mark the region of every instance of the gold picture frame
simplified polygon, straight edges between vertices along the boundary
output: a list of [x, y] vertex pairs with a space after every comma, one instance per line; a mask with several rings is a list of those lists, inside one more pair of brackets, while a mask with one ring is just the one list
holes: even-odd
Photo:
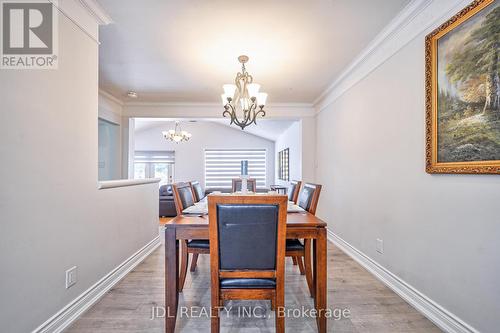
[[[440, 139], [438, 131], [438, 120], [442, 121], [443, 118], [438, 118], [439, 113], [438, 92], [441, 97], [442, 91], [438, 85], [443, 76], [438, 77], [438, 43], [441, 38], [448, 40], [453, 37], [454, 29], [460, 30], [460, 33], [465, 35], [464, 31], [468, 26], [477, 28], [472, 20], [478, 20], [483, 10], [487, 9], [492, 12], [497, 9], [498, 5], [497, 0], [476, 0], [442, 25], [426, 36], [425, 43], [425, 74], [426, 116], [426, 172], [431, 174], [438, 173], [473, 174], [500, 174], [500, 159], [488, 160], [483, 159], [459, 161], [455, 160], [451, 161], [447, 160], [443, 161], [438, 159], [438, 140]], [[465, 147], [464, 149], [477, 149], [474, 145], [469, 144], [458, 147]], [[494, 140], [497, 140], [498, 126], [493, 128]], [[454, 50], [458, 49], [456, 40], [465, 40], [456, 38], [453, 41]], [[447, 139], [455, 137], [454, 133], [447, 132]], [[495, 149], [493, 154], [488, 156], [498, 156]], [[472, 108], [467, 112], [479, 112]], [[476, 139], [482, 133], [476, 134], [473, 133]], [[451, 121], [460, 122], [450, 117]], [[440, 151], [445, 151], [442, 145]], [[470, 24], [465, 25], [469, 20], [471, 20]], [[496, 147], [494, 143], [498, 141], [493, 141], [493, 147]], [[485, 98], [489, 99], [487, 93]], [[486, 110], [486, 103], [483, 110]], [[492, 117], [488, 116], [488, 121]], [[468, 32], [470, 36], [473, 33]], [[496, 126], [497, 122], [493, 121]], [[452, 51], [457, 53], [460, 51]], [[447, 72], [449, 67], [446, 67]], [[457, 103], [449, 105], [456, 105]]]

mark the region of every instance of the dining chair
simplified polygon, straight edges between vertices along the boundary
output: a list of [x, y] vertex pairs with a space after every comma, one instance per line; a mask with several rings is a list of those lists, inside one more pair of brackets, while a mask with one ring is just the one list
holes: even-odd
[[[180, 241], [181, 251], [181, 264], [180, 269], [178, 291], [182, 292], [187, 273], [187, 268], [189, 260], [189, 254], [193, 254], [190, 269], [191, 273], [195, 271], [199, 254], [209, 254], [210, 248], [208, 240], [192, 239], [188, 241], [184, 240]], [[194, 197], [194, 193], [192, 189], [191, 184], [187, 182], [173, 184], [173, 188], [174, 198], [177, 214], [179, 216], [183, 215], [183, 210], [193, 205], [195, 201]]]
[[205, 197], [205, 194], [203, 190], [199, 181], [193, 181], [189, 183], [192, 189], [194, 200], [195, 202], [199, 202], [201, 200]]
[[234, 300], [271, 300], [271, 310], [275, 310], [276, 332], [281, 333], [285, 332], [285, 322], [280, 310], [284, 307], [284, 266], [286, 233], [287, 195], [271, 196], [226, 196], [208, 195], [209, 223], [211, 286], [211, 333], [218, 333], [220, 329], [219, 309], [223, 306], [225, 301]]
[[[242, 180], [239, 178], [233, 178], [232, 181], [232, 191], [233, 193], [239, 191], [241, 191], [242, 185]], [[254, 192], [256, 192], [256, 179], [250, 178], [247, 181], [248, 190]]]
[[[293, 202], [296, 204], [302, 181], [293, 180], [289, 182], [288, 191], [287, 190], [288, 194], [289, 199], [287, 199], [291, 202]], [[292, 254], [287, 254], [287, 256], [292, 257], [294, 266], [295, 265], [299, 265], [299, 269], [301, 273], [301, 274], [305, 274], [305, 269], [302, 260], [300, 260], [300, 256], [298, 257], [294, 257], [290, 255]], [[288, 241], [286, 242], [290, 243], [292, 242]], [[292, 250], [291, 247], [290, 250]]]
[[[306, 239], [302, 242], [298, 239], [287, 239], [286, 244], [286, 257], [292, 257], [293, 263], [298, 265], [301, 275], [305, 275], [309, 290], [312, 297], [314, 297], [313, 275], [312, 270], [311, 254], [312, 244], [310, 239]], [[305, 183], [299, 193], [297, 200], [297, 205], [313, 215], [315, 215], [318, 203], [322, 185], [309, 183]]]
[[291, 201], [295, 203], [297, 203], [297, 200], [300, 189], [302, 182], [302, 181], [291, 180], [289, 184], [288, 191], [289, 201]]

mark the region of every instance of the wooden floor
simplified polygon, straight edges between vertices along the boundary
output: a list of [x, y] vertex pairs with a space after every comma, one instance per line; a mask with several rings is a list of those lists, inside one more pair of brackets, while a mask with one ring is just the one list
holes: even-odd
[[[336, 320], [335, 311], [328, 323], [328, 332], [384, 332], [441, 332], [438, 328], [340, 250], [329, 244], [328, 293], [329, 308], [338, 312], [346, 309], [350, 312], [349, 317]], [[151, 319], [152, 308], [164, 306], [164, 250], [162, 246], [155, 251], [71, 326], [66, 332], [76, 333], [81, 332], [103, 333], [120, 332], [164, 332], [164, 318]], [[202, 308], [208, 309], [210, 305], [209, 259], [208, 255], [200, 255], [197, 271], [193, 273], [188, 272], [184, 291], [181, 295], [179, 307], [192, 307], [193, 312], [191, 316], [178, 319], [176, 332], [209, 332], [210, 320], [204, 314]], [[274, 313], [267, 302], [233, 302], [225, 304], [229, 311], [223, 314], [221, 321], [221, 332], [274, 332]], [[302, 306], [309, 309], [313, 306], [304, 277], [300, 275], [298, 268], [287, 257], [286, 278], [286, 308], [300, 310]], [[295, 318], [292, 312], [286, 320], [286, 332], [316, 332], [315, 320], [311, 317]], [[241, 318], [249, 308], [253, 307], [254, 317]]]

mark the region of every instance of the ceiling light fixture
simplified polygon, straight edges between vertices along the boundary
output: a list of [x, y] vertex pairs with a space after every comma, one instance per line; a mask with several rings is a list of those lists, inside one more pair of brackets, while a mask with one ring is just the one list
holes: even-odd
[[[221, 96], [224, 108], [223, 117], [229, 116], [231, 120], [230, 124], [235, 124], [243, 130], [247, 126], [251, 124], [256, 124], [256, 118], [260, 113], [264, 118], [265, 114], [264, 108], [267, 98], [267, 93], [259, 92], [260, 86], [259, 84], [253, 82], [253, 77], [246, 72], [245, 63], [249, 60], [248, 56], [242, 55], [237, 58], [242, 65], [242, 72], [237, 73], [235, 80], [235, 84], [227, 84], [223, 85], [224, 92]], [[238, 115], [243, 116], [241, 120], [238, 119]], [[257, 112], [257, 106], [259, 109]]]
[[134, 99], [138, 97], [138, 94], [134, 91], [129, 91], [128, 93], [127, 91], [127, 96], [130, 98], [134, 98]]
[[175, 124], [175, 129], [172, 129], [168, 131], [163, 131], [162, 133], [165, 139], [176, 143], [185, 142], [189, 140], [192, 136], [192, 134], [182, 130], [178, 121], [176, 121]]

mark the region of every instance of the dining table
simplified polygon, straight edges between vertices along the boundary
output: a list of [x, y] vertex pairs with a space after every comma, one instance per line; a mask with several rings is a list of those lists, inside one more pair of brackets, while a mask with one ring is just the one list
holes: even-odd
[[[209, 239], [209, 217], [205, 214], [183, 214], [177, 216], [165, 224], [165, 298], [166, 322], [165, 329], [167, 333], [174, 333], [175, 329], [179, 299], [178, 283], [179, 277], [179, 241], [193, 239]], [[294, 211], [287, 214], [287, 239], [304, 239], [312, 242], [312, 253], [307, 254], [312, 256], [313, 275], [314, 305], [316, 312], [316, 319], [318, 332], [327, 333], [327, 244], [326, 223], [316, 216], [305, 211]]]

